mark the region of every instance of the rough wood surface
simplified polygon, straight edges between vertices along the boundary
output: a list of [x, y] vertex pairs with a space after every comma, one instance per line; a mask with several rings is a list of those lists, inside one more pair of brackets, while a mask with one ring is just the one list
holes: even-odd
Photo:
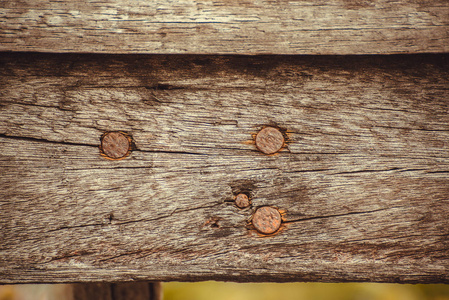
[[141, 53], [253, 54], [257, 53], [300, 54], [376, 54], [442, 52], [449, 52], [449, 2], [445, 0], [402, 0], [398, 1], [380, 0], [313, 0], [278, 1], [266, 0], [243, 1], [229, 0], [216, 1], [168, 0], [146, 1], [114, 0], [110, 1], [0, 0], [0, 51], [80, 52]]
[[[448, 55], [323, 57], [303, 56], [135, 56], [24, 54], [5, 54], [0, 55], [0, 227], [0, 282], [134, 281], [138, 280], [325, 281], [449, 282], [449, 70]], [[135, 141], [134, 151], [125, 159], [113, 161], [99, 155], [100, 136], [105, 132], [118, 130], [128, 133]], [[281, 209], [283, 220], [281, 231], [271, 236], [260, 236], [248, 222], [256, 208], [266, 205]], [[286, 131], [287, 146], [277, 155], [263, 155], [254, 147], [254, 135], [265, 125], [278, 126]], [[232, 199], [240, 192], [249, 193], [252, 207], [239, 210]]]
[[73, 300], [161, 300], [162, 298], [160, 283], [136, 282], [131, 282], [129, 283], [80, 283], [72, 285]]

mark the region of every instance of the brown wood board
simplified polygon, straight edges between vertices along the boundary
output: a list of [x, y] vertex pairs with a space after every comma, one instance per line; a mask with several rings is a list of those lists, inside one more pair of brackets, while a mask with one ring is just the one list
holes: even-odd
[[270, 0], [250, 1], [227, 0], [223, 1], [193, 1], [189, 0], [169, 1], [133, 1], [123, 0], [101, 1], [0, 0], [0, 51], [78, 52], [115, 53], [151, 53], [242, 54], [385, 54], [408, 53], [434, 53], [449, 52], [449, 2], [445, 0], [405, 0], [397, 1], [375, 0], [371, 1], [341, 0], [311, 1], [298, 0], [292, 1], [274, 1]]
[[129, 283], [81, 283], [70, 285], [71, 290], [70, 299], [77, 300], [162, 300], [162, 292], [160, 283], [136, 282], [131, 282]]
[[[99, 55], [4, 53], [0, 57], [0, 277], [1, 283], [159, 280], [300, 281], [449, 282], [449, 113], [449, 55], [376, 56], [219, 56], [175, 55]], [[131, 154], [122, 160], [109, 160], [99, 154], [100, 137], [108, 131], [122, 131], [132, 138], [134, 144]], [[273, 206], [283, 214], [279, 232], [266, 236], [257, 233], [251, 224], [251, 216], [260, 206]], [[280, 128], [286, 139], [283, 149], [275, 155], [263, 155], [255, 146], [254, 137], [266, 125]], [[250, 195], [251, 207], [240, 209], [234, 205], [234, 197], [241, 191]]]

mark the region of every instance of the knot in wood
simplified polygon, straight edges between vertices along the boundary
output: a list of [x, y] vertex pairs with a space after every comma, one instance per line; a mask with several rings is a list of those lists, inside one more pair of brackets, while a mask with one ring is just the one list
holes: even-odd
[[262, 152], [266, 154], [273, 154], [279, 151], [283, 147], [284, 143], [284, 137], [281, 132], [277, 128], [271, 127], [267, 127], [259, 131], [259, 132], [256, 136], [255, 143], [256, 141], [256, 147]]
[[281, 216], [279, 212], [276, 208], [266, 206], [257, 209], [253, 216], [252, 221], [253, 226], [255, 227], [257, 231], [263, 234], [271, 234], [277, 231], [280, 227], [282, 221]]
[[124, 157], [128, 155], [131, 149], [131, 142], [130, 138], [123, 133], [119, 132], [108, 132], [103, 135], [101, 139], [101, 144], [100, 149], [103, 154], [109, 158], [114, 159], [119, 159]]
[[249, 206], [250, 205], [250, 201], [247, 195], [243, 193], [241, 193], [236, 196], [235, 201], [236, 206], [240, 208], [245, 208]]

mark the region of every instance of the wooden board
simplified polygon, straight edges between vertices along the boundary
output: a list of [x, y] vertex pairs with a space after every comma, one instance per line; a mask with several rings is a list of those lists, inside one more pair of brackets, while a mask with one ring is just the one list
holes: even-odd
[[[191, 56], [11, 54], [3, 53], [0, 59], [0, 227], [0, 283], [149, 280], [300, 281], [449, 282], [449, 70], [448, 55], [380, 56]], [[135, 141], [135, 149], [127, 159], [113, 161], [100, 156], [99, 146], [102, 133], [118, 130], [127, 132]], [[288, 144], [279, 154], [266, 156], [254, 146], [254, 135], [267, 124], [285, 129]], [[251, 225], [251, 216], [259, 206], [274, 206], [283, 213], [282, 229], [269, 237], [258, 234]], [[240, 209], [233, 204], [234, 196], [243, 190], [252, 198], [252, 207]]]
[[246, 1], [227, 0], [219, 1], [166, 0], [150, 1], [135, 1], [123, 0], [101, 1], [0, 0], [0, 51], [80, 52], [115, 53], [164, 53], [239, 54], [273, 53], [282, 54], [376, 54], [449, 52], [449, 2], [445, 0], [411, 0], [389, 1], [340, 0], [312, 1], [305, 0], [283, 1], [262, 0]]
[[162, 291], [160, 283], [136, 282], [132, 282], [130, 283], [79, 283], [70, 285], [70, 295], [66, 295], [74, 300], [162, 300]]

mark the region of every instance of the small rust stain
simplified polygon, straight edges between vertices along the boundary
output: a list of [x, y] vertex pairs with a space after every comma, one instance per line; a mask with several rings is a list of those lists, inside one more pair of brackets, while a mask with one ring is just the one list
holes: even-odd
[[259, 150], [265, 154], [270, 155], [268, 154], [273, 154], [281, 150], [284, 145], [285, 140], [283, 135], [279, 129], [272, 127], [265, 127], [256, 134], [255, 140], [256, 146]]
[[261, 233], [266, 235], [276, 233], [274, 232], [278, 231], [281, 225], [282, 219], [280, 212], [274, 207], [265, 206], [257, 209], [252, 218], [252, 223], [256, 230]]
[[220, 228], [220, 224], [218, 223], [223, 219], [220, 217], [214, 216], [212, 217], [211, 217], [204, 223], [202, 227], [208, 226], [212, 228]]
[[101, 155], [109, 159], [117, 160], [122, 159], [129, 155], [131, 151], [132, 142], [132, 138], [125, 133], [121, 132], [108, 132], [102, 135], [101, 140], [100, 151]]
[[241, 208], [245, 208], [249, 206], [250, 206], [250, 201], [249, 196], [243, 193], [239, 193], [236, 197], [235, 199], [235, 203], [237, 207]]

